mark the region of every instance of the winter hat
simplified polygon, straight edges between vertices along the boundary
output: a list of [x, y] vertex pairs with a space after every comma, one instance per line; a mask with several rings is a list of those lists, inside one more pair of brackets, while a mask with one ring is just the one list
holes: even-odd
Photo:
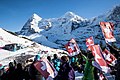
[[10, 62], [9, 65], [9, 67], [14, 67], [14, 63], [12, 62]]
[[72, 57], [71, 60], [71, 62], [75, 62], [75, 57]]
[[4, 67], [1, 63], [0, 66], [0, 70], [4, 68]]
[[40, 60], [40, 56], [41, 55], [37, 54], [34, 59], [34, 61]]
[[62, 56], [61, 59], [63, 62], [68, 62], [69, 61], [69, 57], [67, 56]]

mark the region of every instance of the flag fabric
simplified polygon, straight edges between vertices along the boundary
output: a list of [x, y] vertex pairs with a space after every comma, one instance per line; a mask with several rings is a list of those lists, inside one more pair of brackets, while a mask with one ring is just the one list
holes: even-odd
[[117, 60], [114, 56], [115, 55], [113, 55], [106, 49], [102, 52], [105, 59], [108, 65], [114, 66], [115, 65]]
[[100, 70], [102, 70], [102, 69], [99, 64], [95, 61], [93, 61], [92, 64], [93, 66]]
[[95, 44], [94, 43], [93, 37], [89, 37], [91, 38], [87, 38], [86, 41], [86, 45], [88, 48], [86, 49], [91, 50], [91, 46]]
[[[106, 73], [110, 72], [109, 71], [109, 68], [107, 64], [102, 55], [102, 53], [101, 49], [99, 45], [93, 45], [91, 48], [93, 56], [94, 56], [95, 61], [99, 64], [97, 68]], [[96, 67], [96, 66], [95, 65], [95, 67]], [[99, 69], [99, 67], [100, 67], [100, 68]]]
[[57, 76], [57, 72], [50, 62], [45, 58], [43, 58], [41, 59], [34, 64], [35, 67], [41, 74], [46, 80], [51, 80]]
[[106, 80], [105, 75], [104, 77], [103, 73], [99, 73], [99, 80]]
[[72, 38], [65, 46], [66, 49], [69, 54], [67, 55], [72, 56], [74, 56], [78, 54], [79, 54], [80, 50], [75, 40], [75, 39]]
[[100, 27], [101, 25], [102, 32], [105, 38], [105, 41], [108, 42], [115, 42], [116, 40], [113, 33], [114, 27], [113, 23], [109, 22], [100, 22]]

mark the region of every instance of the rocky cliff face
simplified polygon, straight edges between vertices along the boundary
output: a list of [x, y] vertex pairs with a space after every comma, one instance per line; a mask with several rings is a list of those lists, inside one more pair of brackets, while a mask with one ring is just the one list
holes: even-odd
[[23, 35], [29, 36], [29, 35], [39, 32], [40, 30], [38, 26], [39, 21], [42, 19], [42, 18], [37, 15], [38, 14], [33, 14], [31, 18], [29, 19], [28, 20], [23, 27], [19, 33], [18, 31], [18, 34]]

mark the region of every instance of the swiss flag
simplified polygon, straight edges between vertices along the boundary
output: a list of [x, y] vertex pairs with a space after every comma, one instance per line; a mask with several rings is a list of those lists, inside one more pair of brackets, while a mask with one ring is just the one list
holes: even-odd
[[102, 52], [105, 59], [108, 65], [114, 66], [115, 65], [117, 60], [114, 56], [115, 55], [113, 55], [106, 49]]
[[105, 38], [106, 42], [115, 42], [117, 40], [114, 38], [113, 29], [114, 31], [114, 27], [113, 23], [109, 22], [100, 22], [100, 27], [101, 25], [102, 32]]
[[86, 45], [88, 48], [88, 50], [91, 50], [91, 46], [95, 44], [94, 43], [93, 37], [88, 37], [90, 38], [86, 38]]
[[79, 54], [80, 50], [75, 40], [75, 39], [72, 38], [65, 46], [66, 49], [69, 54], [67, 55], [72, 56]]
[[39, 71], [46, 80], [51, 80], [57, 76], [57, 72], [50, 62], [45, 58], [43, 58], [41, 59], [34, 64], [35, 68]]
[[102, 69], [100, 70], [106, 73], [109, 72], [109, 66], [108, 68], [107, 64], [102, 55], [102, 53], [101, 49], [99, 45], [94, 45], [92, 46], [91, 47], [92, 53], [96, 62], [97, 62], [100, 68], [98, 69]]
[[103, 73], [100, 73], [99, 76], [99, 80], [106, 80], [105, 75], [104, 77]]

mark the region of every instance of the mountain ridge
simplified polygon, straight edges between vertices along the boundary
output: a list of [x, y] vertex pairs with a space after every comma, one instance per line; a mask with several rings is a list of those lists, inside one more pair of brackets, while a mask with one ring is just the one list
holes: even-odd
[[[19, 35], [23, 35], [28, 37], [28, 38], [41, 44], [46, 45], [48, 46], [47, 42], [50, 42], [57, 46], [49, 45], [49, 47], [58, 48], [63, 48], [66, 43], [72, 38], [75, 38], [78, 43], [79, 47], [86, 49], [85, 43], [85, 39], [91, 36], [93, 36], [95, 40], [95, 43], [98, 44], [101, 42], [103, 43], [101, 44], [105, 44], [104, 38], [102, 34], [102, 32], [100, 28], [99, 22], [104, 21], [111, 22], [115, 24], [115, 28], [114, 32], [115, 36], [116, 37], [118, 41], [120, 41], [119, 38], [120, 30], [119, 26], [120, 26], [117, 22], [118, 21], [120, 21], [120, 6], [117, 6], [105, 14], [98, 16], [92, 19], [85, 19], [79, 16], [74, 13], [69, 11], [67, 12], [62, 16], [58, 18], [53, 18], [37, 20], [38, 21], [37, 25], [36, 23], [33, 23], [32, 27], [37, 27], [38, 31], [34, 31], [36, 30], [34, 28], [30, 29], [32, 28], [27, 29], [28, 31], [29, 32], [24, 31], [24, 28], [22, 28]], [[37, 32], [37, 37], [32, 38], [30, 35], [32, 35], [36, 34]], [[28, 27], [27, 26], [25, 23], [24, 27]], [[26, 23], [31, 23], [28, 21], [27, 21]], [[42, 38], [44, 40], [39, 40]], [[47, 41], [46, 43], [43, 41]], [[29, 26], [31, 26], [30, 24]], [[39, 38], [38, 36], [39, 34]], [[38, 41], [37, 39], [38, 37]], [[56, 45], [60, 45], [58, 46]]]

